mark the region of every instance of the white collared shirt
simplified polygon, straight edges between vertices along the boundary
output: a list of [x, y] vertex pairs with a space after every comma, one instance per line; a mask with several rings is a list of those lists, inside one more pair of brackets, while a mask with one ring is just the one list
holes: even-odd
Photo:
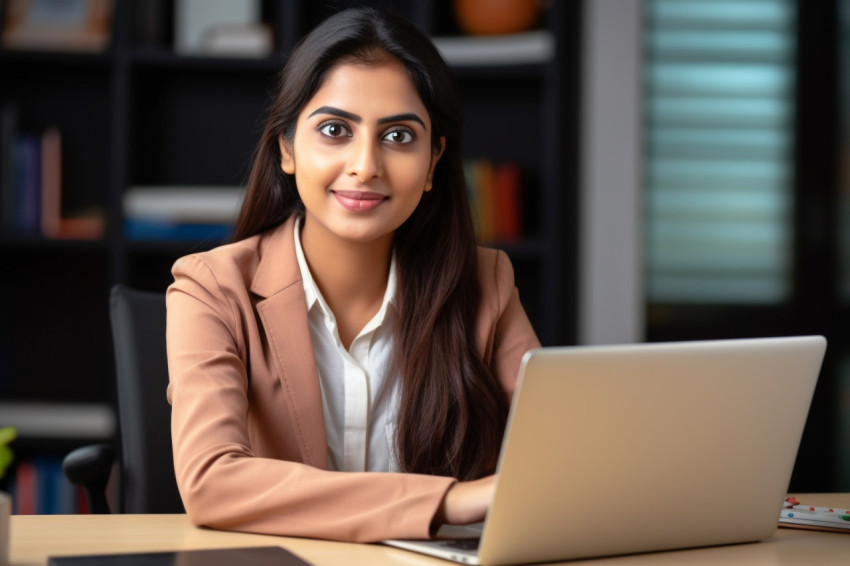
[[313, 278], [306, 261], [300, 239], [301, 218], [294, 223], [296, 255], [305, 292], [309, 325], [320, 382], [328, 450], [328, 465], [330, 470], [349, 471], [398, 471], [394, 440], [395, 423], [398, 411], [397, 377], [389, 375], [393, 343], [394, 310], [393, 305], [396, 289], [396, 259], [391, 260], [386, 291], [380, 309], [353, 340], [349, 350], [345, 349], [340, 339], [336, 320]]

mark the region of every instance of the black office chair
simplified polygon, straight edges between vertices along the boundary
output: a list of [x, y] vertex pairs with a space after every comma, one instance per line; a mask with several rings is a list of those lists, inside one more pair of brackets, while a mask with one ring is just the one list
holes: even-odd
[[[110, 293], [110, 313], [116, 363], [118, 410], [121, 450], [120, 469], [120, 511], [126, 513], [183, 513], [184, 509], [178, 492], [174, 473], [170, 429], [171, 410], [165, 396], [168, 379], [165, 333], [166, 325], [165, 299], [163, 294], [140, 291], [116, 284]], [[109, 513], [109, 508], [105, 495], [105, 488], [116, 456], [108, 445], [100, 444], [79, 448], [66, 456], [62, 464], [66, 475], [73, 484], [84, 485], [91, 513]]]

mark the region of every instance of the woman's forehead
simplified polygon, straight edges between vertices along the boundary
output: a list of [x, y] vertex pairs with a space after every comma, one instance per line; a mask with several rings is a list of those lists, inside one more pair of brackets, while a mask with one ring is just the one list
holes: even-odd
[[423, 113], [427, 117], [427, 110], [406, 68], [395, 59], [388, 58], [378, 63], [365, 63], [357, 61], [342, 62], [332, 67], [326, 75], [323, 82], [302, 110], [302, 116], [308, 116], [321, 106], [330, 106], [358, 114], [357, 108], [373, 117], [411, 112]]

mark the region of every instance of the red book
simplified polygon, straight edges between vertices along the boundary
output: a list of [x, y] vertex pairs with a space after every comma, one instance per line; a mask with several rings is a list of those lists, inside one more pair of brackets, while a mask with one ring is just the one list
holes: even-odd
[[522, 213], [520, 184], [521, 180], [520, 167], [515, 163], [502, 163], [494, 170], [494, 191], [498, 200], [499, 222], [499, 239], [506, 242], [516, 243], [522, 236]]
[[50, 128], [42, 134], [41, 145], [41, 228], [42, 235], [48, 238], [55, 238], [59, 235], [61, 216], [61, 193], [62, 189], [61, 162], [61, 135], [58, 129]]
[[22, 461], [17, 466], [17, 472], [15, 478], [14, 505], [16, 510], [16, 514], [23, 515], [33, 515], [37, 513], [38, 500], [36, 470], [35, 465], [29, 461]]

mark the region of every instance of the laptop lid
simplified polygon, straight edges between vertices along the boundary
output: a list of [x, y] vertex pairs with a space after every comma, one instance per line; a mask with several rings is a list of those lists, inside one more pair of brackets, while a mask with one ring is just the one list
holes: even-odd
[[516, 564], [763, 540], [775, 532], [827, 343], [821, 336], [783, 338], [646, 344], [619, 346], [543, 348], [529, 351], [523, 359], [500, 458], [498, 483], [476, 557], [458, 559], [479, 564]]

